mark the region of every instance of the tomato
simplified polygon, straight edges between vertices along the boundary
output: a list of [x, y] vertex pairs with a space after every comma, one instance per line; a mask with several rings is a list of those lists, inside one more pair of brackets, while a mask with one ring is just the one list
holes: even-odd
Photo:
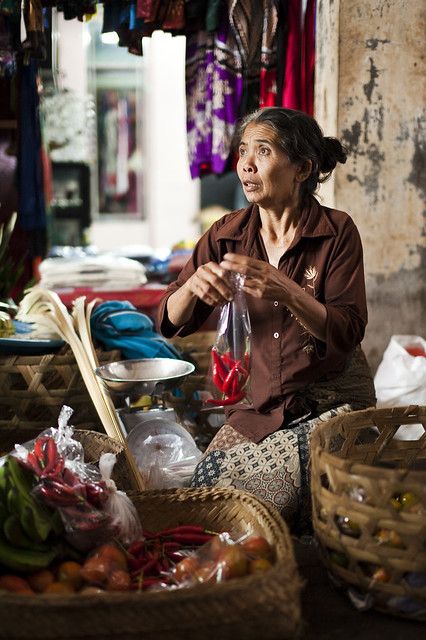
[[47, 586], [43, 593], [46, 594], [70, 594], [75, 593], [75, 591], [71, 584], [63, 582], [57, 582], [52, 583]]
[[419, 498], [412, 492], [405, 492], [400, 496], [400, 500], [402, 507], [403, 510], [408, 512], [413, 508], [411, 507], [417, 506], [419, 502]]
[[218, 558], [218, 580], [227, 580], [235, 577], [239, 577], [247, 574], [248, 568], [248, 560], [246, 554], [243, 550], [240, 545], [237, 544], [228, 545], [220, 554]]
[[251, 536], [241, 543], [240, 546], [244, 551], [250, 558], [270, 558], [272, 554], [272, 550], [271, 546], [265, 538], [260, 536]]
[[123, 551], [113, 544], [104, 544], [95, 551], [94, 555], [101, 558], [106, 561], [110, 563], [113, 568], [125, 570], [127, 569], [127, 557], [124, 551]]
[[27, 580], [19, 576], [7, 574], [0, 576], [0, 590], [5, 590], [10, 592], [26, 594], [33, 594], [34, 592], [31, 588]]
[[376, 532], [374, 536], [377, 542], [381, 544], [395, 548], [400, 548], [400, 549], [404, 548], [404, 544], [400, 536], [396, 531], [392, 530], [385, 529], [381, 529]]
[[372, 576], [372, 580], [379, 582], [384, 583], [389, 581], [391, 577], [384, 567], [378, 567], [374, 572]]
[[117, 569], [112, 572], [108, 579], [106, 587], [107, 591], [128, 591], [130, 588], [131, 581], [129, 573], [126, 571], [121, 569]]
[[47, 569], [42, 569], [30, 574], [27, 578], [28, 582], [31, 588], [36, 592], [43, 592], [49, 585], [55, 581], [55, 578], [53, 572]]
[[105, 560], [101, 557], [95, 556], [90, 556], [84, 563], [81, 569], [81, 576], [84, 582], [91, 584], [102, 585], [106, 583], [112, 570], [110, 562]]
[[58, 581], [67, 583], [71, 584], [74, 589], [77, 590], [81, 587], [83, 583], [83, 579], [81, 573], [82, 566], [78, 563], [74, 561], [64, 561], [59, 565], [57, 573]]
[[79, 592], [79, 594], [89, 595], [93, 595], [102, 594], [106, 593], [105, 590], [95, 586], [84, 586]]
[[206, 552], [211, 559], [216, 560], [220, 555], [223, 551], [225, 549], [229, 546], [226, 542], [222, 540], [220, 536], [216, 536], [207, 544]]
[[174, 577], [177, 582], [183, 582], [192, 579], [199, 568], [199, 563], [197, 559], [193, 556], [188, 556], [179, 562], [176, 566], [174, 570]]
[[268, 559], [264, 558], [255, 558], [249, 562], [249, 573], [254, 573], [263, 572], [268, 570], [272, 568], [272, 564]]
[[195, 572], [194, 576], [198, 582], [205, 583], [215, 583], [218, 579], [218, 567], [217, 563], [213, 560], [205, 560], [199, 567]]

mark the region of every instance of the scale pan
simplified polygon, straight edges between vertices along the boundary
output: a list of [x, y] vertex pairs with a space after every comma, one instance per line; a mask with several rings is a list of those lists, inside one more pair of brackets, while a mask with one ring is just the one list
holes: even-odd
[[105, 364], [95, 369], [95, 373], [101, 380], [107, 390], [123, 397], [139, 397], [143, 395], [160, 395], [165, 391], [179, 386], [189, 374], [193, 373], [195, 367], [192, 363], [182, 360], [163, 358], [144, 358], [146, 359], [123, 360]]

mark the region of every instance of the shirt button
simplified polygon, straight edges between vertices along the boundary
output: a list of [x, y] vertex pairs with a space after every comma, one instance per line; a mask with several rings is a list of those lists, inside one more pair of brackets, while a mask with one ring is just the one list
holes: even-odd
[[278, 304], [278, 301], [274, 301], [274, 305], [275, 307], [278, 306], [279, 302]]
[[278, 337], [279, 339], [279, 333], [277, 332], [276, 331], [273, 335], [273, 337], [277, 339]]

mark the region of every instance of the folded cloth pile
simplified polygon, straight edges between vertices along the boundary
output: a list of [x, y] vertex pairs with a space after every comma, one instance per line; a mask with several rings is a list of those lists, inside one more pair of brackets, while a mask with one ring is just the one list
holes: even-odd
[[49, 258], [40, 263], [40, 285], [48, 289], [54, 289], [72, 287], [94, 287], [98, 290], [114, 290], [131, 289], [145, 284], [147, 280], [144, 266], [136, 260], [106, 254], [97, 256], [82, 256], [67, 258]]
[[181, 359], [179, 352], [164, 338], [154, 331], [154, 325], [150, 318], [138, 310], [129, 301], [106, 301], [97, 306], [91, 317], [91, 328], [92, 336], [98, 340], [105, 350], [120, 349], [124, 359], [153, 358], [168, 358]]

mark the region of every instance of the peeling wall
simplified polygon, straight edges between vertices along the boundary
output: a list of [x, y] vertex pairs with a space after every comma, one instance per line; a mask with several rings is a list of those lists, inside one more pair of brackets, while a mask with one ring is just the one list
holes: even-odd
[[[318, 26], [333, 15], [333, 22], [338, 25], [338, 64], [327, 68], [327, 49], [333, 59], [333, 49], [318, 28], [318, 67], [316, 107], [321, 108], [321, 97], [327, 77], [333, 86], [336, 80], [329, 75], [337, 72], [337, 111], [334, 133], [341, 138], [350, 153], [347, 163], [336, 171], [333, 189], [335, 206], [349, 212], [357, 223], [363, 241], [370, 319], [364, 345], [371, 367], [375, 369], [392, 334], [418, 334], [426, 337], [426, 256], [425, 189], [426, 181], [425, 134], [426, 116], [425, 49], [424, 42], [426, 7], [422, 0], [340, 0], [337, 8], [335, 0], [323, 0], [318, 3]], [[320, 109], [317, 115], [321, 123], [323, 113]]]

